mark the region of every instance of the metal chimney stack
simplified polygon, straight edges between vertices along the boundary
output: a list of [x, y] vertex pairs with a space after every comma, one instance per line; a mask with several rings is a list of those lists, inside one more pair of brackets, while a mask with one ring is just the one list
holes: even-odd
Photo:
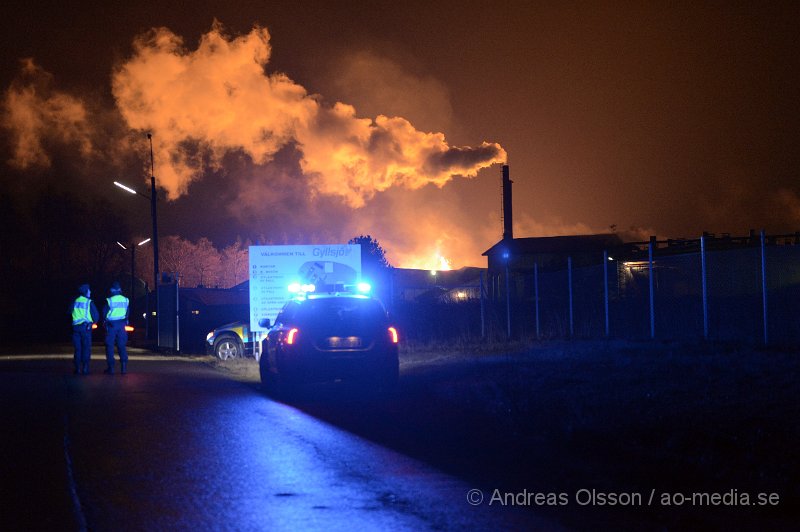
[[509, 165], [502, 165], [502, 189], [503, 211], [503, 240], [513, 240], [513, 221], [512, 198], [512, 182], [509, 176]]

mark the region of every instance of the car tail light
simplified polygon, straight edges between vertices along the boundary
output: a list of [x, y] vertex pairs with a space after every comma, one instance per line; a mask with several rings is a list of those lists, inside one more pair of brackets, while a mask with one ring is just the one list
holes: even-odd
[[299, 331], [297, 328], [293, 328], [288, 331], [286, 338], [286, 342], [289, 346], [290, 345], [294, 344], [297, 334]]
[[125, 331], [129, 333], [135, 332], [134, 331], [134, 327], [131, 325], [125, 325]]
[[393, 327], [389, 327], [388, 330], [390, 336], [391, 342], [397, 344], [399, 341], [399, 336], [397, 330]]

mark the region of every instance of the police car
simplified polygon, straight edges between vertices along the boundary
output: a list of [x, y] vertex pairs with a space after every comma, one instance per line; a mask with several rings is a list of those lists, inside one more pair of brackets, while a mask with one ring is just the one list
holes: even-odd
[[264, 334], [257, 331], [251, 331], [249, 323], [240, 321], [219, 326], [206, 335], [206, 350], [221, 360], [226, 360], [232, 358], [241, 358], [247, 356], [254, 356], [258, 361], [260, 353], [258, 349]]
[[369, 285], [360, 284], [358, 293], [346, 290], [320, 293], [306, 289], [285, 304], [273, 322], [262, 320], [259, 324], [270, 329], [263, 340], [259, 365], [262, 384], [269, 390], [278, 393], [288, 393], [303, 384], [346, 380], [370, 383], [381, 389], [390, 389], [397, 384], [399, 371], [398, 356], [399, 334], [380, 301], [368, 295]]

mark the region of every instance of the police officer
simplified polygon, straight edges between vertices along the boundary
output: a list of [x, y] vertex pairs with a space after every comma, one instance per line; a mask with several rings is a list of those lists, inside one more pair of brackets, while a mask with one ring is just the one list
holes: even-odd
[[106, 337], [105, 341], [107, 368], [103, 373], [114, 374], [114, 348], [116, 344], [120, 361], [120, 370], [122, 374], [126, 374], [128, 357], [126, 348], [127, 334], [125, 327], [128, 322], [129, 300], [121, 294], [121, 289], [118, 282], [114, 282], [111, 287], [110, 295], [107, 299], [103, 311], [106, 329]]
[[94, 303], [90, 298], [91, 294], [90, 288], [88, 284], [83, 284], [78, 287], [79, 295], [74, 301], [71, 310], [73, 332], [72, 337], [74, 348], [74, 373], [88, 375], [91, 354], [92, 332], [92, 325], [97, 322], [99, 315], [97, 308]]

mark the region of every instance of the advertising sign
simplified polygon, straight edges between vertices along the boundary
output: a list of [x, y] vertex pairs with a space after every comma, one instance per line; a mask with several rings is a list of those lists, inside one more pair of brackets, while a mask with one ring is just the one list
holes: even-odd
[[258, 323], [261, 319], [268, 318], [273, 323], [281, 307], [293, 296], [288, 290], [290, 283], [313, 284], [320, 290], [337, 285], [353, 284], [359, 281], [361, 276], [361, 245], [284, 245], [280, 246], [249, 246], [250, 327], [252, 331], [266, 331], [265, 327], [260, 327]]

